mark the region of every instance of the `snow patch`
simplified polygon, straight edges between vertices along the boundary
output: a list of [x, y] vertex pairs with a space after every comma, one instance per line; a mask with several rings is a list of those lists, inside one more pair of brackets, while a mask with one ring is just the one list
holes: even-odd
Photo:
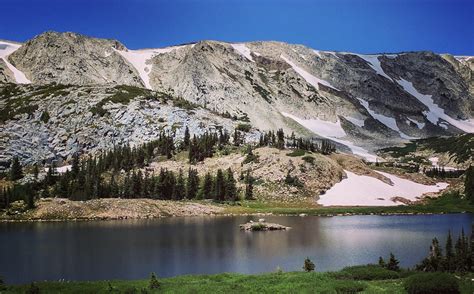
[[407, 135], [400, 131], [400, 130], [395, 119], [390, 117], [384, 116], [385, 115], [375, 113], [374, 111], [369, 108], [369, 103], [366, 101], [362, 99], [358, 98], [360, 102], [373, 118], [377, 120], [389, 128], [399, 133], [401, 138], [408, 139], [408, 140], [412, 139], [416, 139], [413, 137], [411, 137]]
[[365, 123], [365, 119], [359, 119], [352, 117], [348, 117], [350, 116], [344, 118], [346, 119], [350, 122], [359, 127], [364, 127]]
[[290, 118], [314, 133], [319, 135], [324, 138], [326, 138], [344, 145], [348, 147], [352, 152], [354, 154], [362, 157], [371, 162], [375, 162], [378, 158], [376, 156], [368, 152], [368, 150], [356, 145], [350, 141], [341, 139], [347, 135], [341, 125], [339, 120], [335, 122], [326, 121], [318, 119], [302, 119], [298, 117], [291, 114], [285, 112], [281, 112], [282, 115]]
[[474, 119], [461, 121], [454, 119], [445, 113], [444, 109], [435, 104], [432, 98], [432, 95], [425, 95], [418, 92], [414, 87], [412, 83], [406, 80], [402, 79], [397, 81], [397, 83], [402, 86], [405, 91], [413, 96], [426, 106], [428, 107], [429, 111], [423, 113], [429, 121], [435, 125], [438, 125], [444, 128], [448, 128], [439, 121], [441, 119], [461, 130], [468, 133], [474, 133]]
[[403, 203], [391, 201], [392, 197], [402, 197], [412, 201], [416, 200], [424, 194], [432, 192], [438, 192], [446, 188], [449, 184], [441, 182], [434, 185], [424, 185], [400, 178], [394, 175], [382, 172], [377, 172], [390, 179], [393, 184], [392, 186], [378, 179], [369, 176], [361, 175], [357, 175], [349, 171], [345, 171], [347, 178], [336, 184], [323, 195], [320, 196], [318, 203], [324, 206], [388, 206], [403, 205]]
[[376, 71], [376, 73], [380, 75], [385, 77], [390, 80], [393, 81], [393, 79], [385, 73], [381, 66], [380, 60], [378, 59], [379, 57], [379, 55], [367, 55], [355, 54], [358, 56], [368, 62], [369, 66]]
[[[56, 168], [56, 172], [60, 174], [62, 174], [66, 172], [67, 171], [71, 171], [72, 165], [64, 165], [66, 166], [58, 167]], [[50, 171], [48, 167], [44, 169], [46, 173], [47, 172]]]
[[244, 44], [231, 44], [232, 47], [242, 55], [248, 59], [249, 60], [253, 62], [254, 62], [253, 58], [252, 58], [250, 49]]
[[318, 91], [319, 89], [319, 84], [321, 84], [339, 91], [339, 90], [326, 81], [318, 78], [299, 67], [288, 59], [281, 55], [280, 58], [281, 58], [287, 63], [301, 76], [310, 84], [316, 88]]
[[9, 69], [13, 72], [14, 76], [15, 79], [17, 83], [25, 84], [29, 84], [32, 82], [27, 78], [26, 78], [25, 74], [12, 65], [8, 60], [7, 57], [15, 51], [21, 47], [21, 45], [17, 44], [0, 41], [0, 57], [5, 63]]
[[423, 129], [425, 125], [425, 123], [421, 123], [415, 120], [408, 117], [407, 118], [408, 121], [413, 123], [417, 125], [418, 129]]
[[157, 55], [167, 53], [185, 46], [176, 46], [172, 47], [160, 48], [152, 49], [132, 50], [128, 50], [124, 51], [111, 48], [118, 53], [134, 66], [138, 72], [146, 88], [152, 89], [149, 80], [149, 74], [151, 70], [151, 64], [147, 64], [147, 62]]

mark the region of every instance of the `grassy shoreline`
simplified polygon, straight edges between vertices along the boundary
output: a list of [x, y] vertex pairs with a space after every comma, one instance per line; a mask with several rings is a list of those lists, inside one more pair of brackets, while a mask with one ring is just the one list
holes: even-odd
[[[149, 280], [74, 281], [50, 281], [34, 283], [42, 293], [357, 293], [406, 293], [404, 286], [404, 280], [414, 272], [404, 272], [398, 273], [396, 278], [384, 275], [358, 279], [344, 275], [344, 270], [337, 272], [278, 272], [249, 275], [234, 273], [225, 273], [209, 275], [185, 275], [159, 279], [159, 289], [153, 290], [149, 288]], [[472, 281], [473, 273], [461, 276], [456, 275], [460, 285], [461, 293], [473, 293], [474, 287]], [[24, 293], [32, 286], [29, 284], [8, 286], [2, 293]]]

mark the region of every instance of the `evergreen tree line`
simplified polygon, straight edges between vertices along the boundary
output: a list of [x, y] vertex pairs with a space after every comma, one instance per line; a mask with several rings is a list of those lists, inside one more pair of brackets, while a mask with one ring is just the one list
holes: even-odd
[[467, 199], [469, 200], [471, 204], [474, 204], [474, 166], [471, 166], [466, 170], [465, 175], [465, 189], [464, 191]]
[[457, 178], [464, 174], [466, 170], [445, 170], [444, 167], [435, 167], [427, 169], [425, 167], [423, 171], [425, 173], [424, 174], [430, 177], [447, 178]]
[[474, 271], [474, 237], [472, 233], [470, 238], [465, 235], [463, 229], [462, 232], [455, 243], [453, 245], [453, 241], [450, 231], [448, 234], [447, 240], [444, 249], [444, 254], [437, 238], [434, 238], [430, 247], [430, 253], [421, 263], [416, 266], [416, 270], [432, 272], [470, 272]]
[[267, 146], [274, 147], [280, 149], [290, 148], [295, 149], [299, 149], [308, 151], [321, 153], [327, 155], [328, 155], [336, 151], [336, 146], [330, 140], [324, 139], [322, 140], [321, 145], [317, 144], [313, 139], [309, 138], [301, 138], [303, 137], [296, 138], [294, 131], [290, 137], [286, 138], [283, 129], [280, 129], [276, 132], [272, 131], [268, 131], [264, 133], [260, 136], [258, 146], [260, 147]]

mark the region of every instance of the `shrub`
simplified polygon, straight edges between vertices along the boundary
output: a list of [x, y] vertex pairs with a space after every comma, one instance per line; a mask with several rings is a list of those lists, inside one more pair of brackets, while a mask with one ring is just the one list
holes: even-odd
[[29, 287], [26, 289], [25, 293], [28, 294], [38, 294], [40, 293], [40, 289], [39, 288], [35, 283], [31, 283]]
[[297, 149], [292, 152], [285, 154], [288, 156], [293, 157], [297, 157], [305, 155], [306, 151], [301, 149]]
[[347, 267], [338, 272], [332, 274], [337, 278], [341, 279], [362, 280], [377, 280], [396, 279], [400, 277], [398, 272], [386, 269], [377, 265], [362, 265], [356, 266]]
[[251, 126], [252, 125], [248, 124], [239, 123], [236, 128], [238, 130], [244, 132], [249, 132], [251, 128]]
[[308, 156], [303, 156], [302, 159], [306, 162], [312, 165], [314, 165], [315, 159], [314, 157], [307, 155]]
[[335, 289], [336, 293], [342, 293], [346, 294], [353, 293], [357, 293], [362, 291], [365, 290], [366, 286], [364, 283], [353, 281], [342, 281], [344, 282], [339, 282], [335, 285]]
[[304, 271], [309, 272], [314, 271], [315, 269], [315, 264], [308, 258], [306, 258], [304, 262], [304, 266], [303, 267]]
[[0, 291], [3, 290], [7, 289], [6, 288], [6, 286], [2, 277], [0, 275]]
[[160, 282], [159, 282], [155, 273], [151, 273], [150, 277], [149, 288], [152, 289], [159, 289], [160, 287]]
[[304, 186], [304, 184], [295, 176], [291, 176], [289, 172], [288, 171], [287, 175], [284, 180], [285, 184], [296, 187], [300, 187], [300, 188]]
[[455, 277], [447, 273], [421, 273], [415, 274], [407, 278], [404, 283], [404, 287], [409, 294], [428, 294], [435, 293], [439, 294], [450, 293], [460, 293], [459, 284]]
[[44, 123], [48, 123], [49, 119], [50, 119], [50, 115], [49, 115], [48, 111], [43, 111], [42, 116], [41, 114], [40, 120], [44, 122]]

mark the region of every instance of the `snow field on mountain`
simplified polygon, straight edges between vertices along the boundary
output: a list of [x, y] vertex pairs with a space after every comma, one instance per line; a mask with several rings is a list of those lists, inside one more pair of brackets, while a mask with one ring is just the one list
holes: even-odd
[[403, 202], [395, 202], [390, 199], [394, 197], [401, 197], [413, 201], [418, 200], [423, 194], [433, 192], [438, 192], [446, 188], [449, 184], [441, 182], [434, 185], [426, 185], [413, 182], [412, 181], [400, 178], [394, 175], [382, 172], [377, 172], [390, 179], [393, 184], [393, 186], [373, 177], [362, 175], [357, 175], [346, 170], [347, 178], [336, 184], [323, 195], [320, 196], [318, 203], [324, 206], [390, 206], [403, 205]]
[[12, 65], [8, 60], [7, 57], [19, 48], [21, 47], [21, 45], [0, 41], [0, 57], [6, 64], [9, 69], [13, 72], [14, 76], [15, 79], [17, 83], [25, 84], [29, 84], [32, 82], [27, 78], [26, 78], [25, 74]]

